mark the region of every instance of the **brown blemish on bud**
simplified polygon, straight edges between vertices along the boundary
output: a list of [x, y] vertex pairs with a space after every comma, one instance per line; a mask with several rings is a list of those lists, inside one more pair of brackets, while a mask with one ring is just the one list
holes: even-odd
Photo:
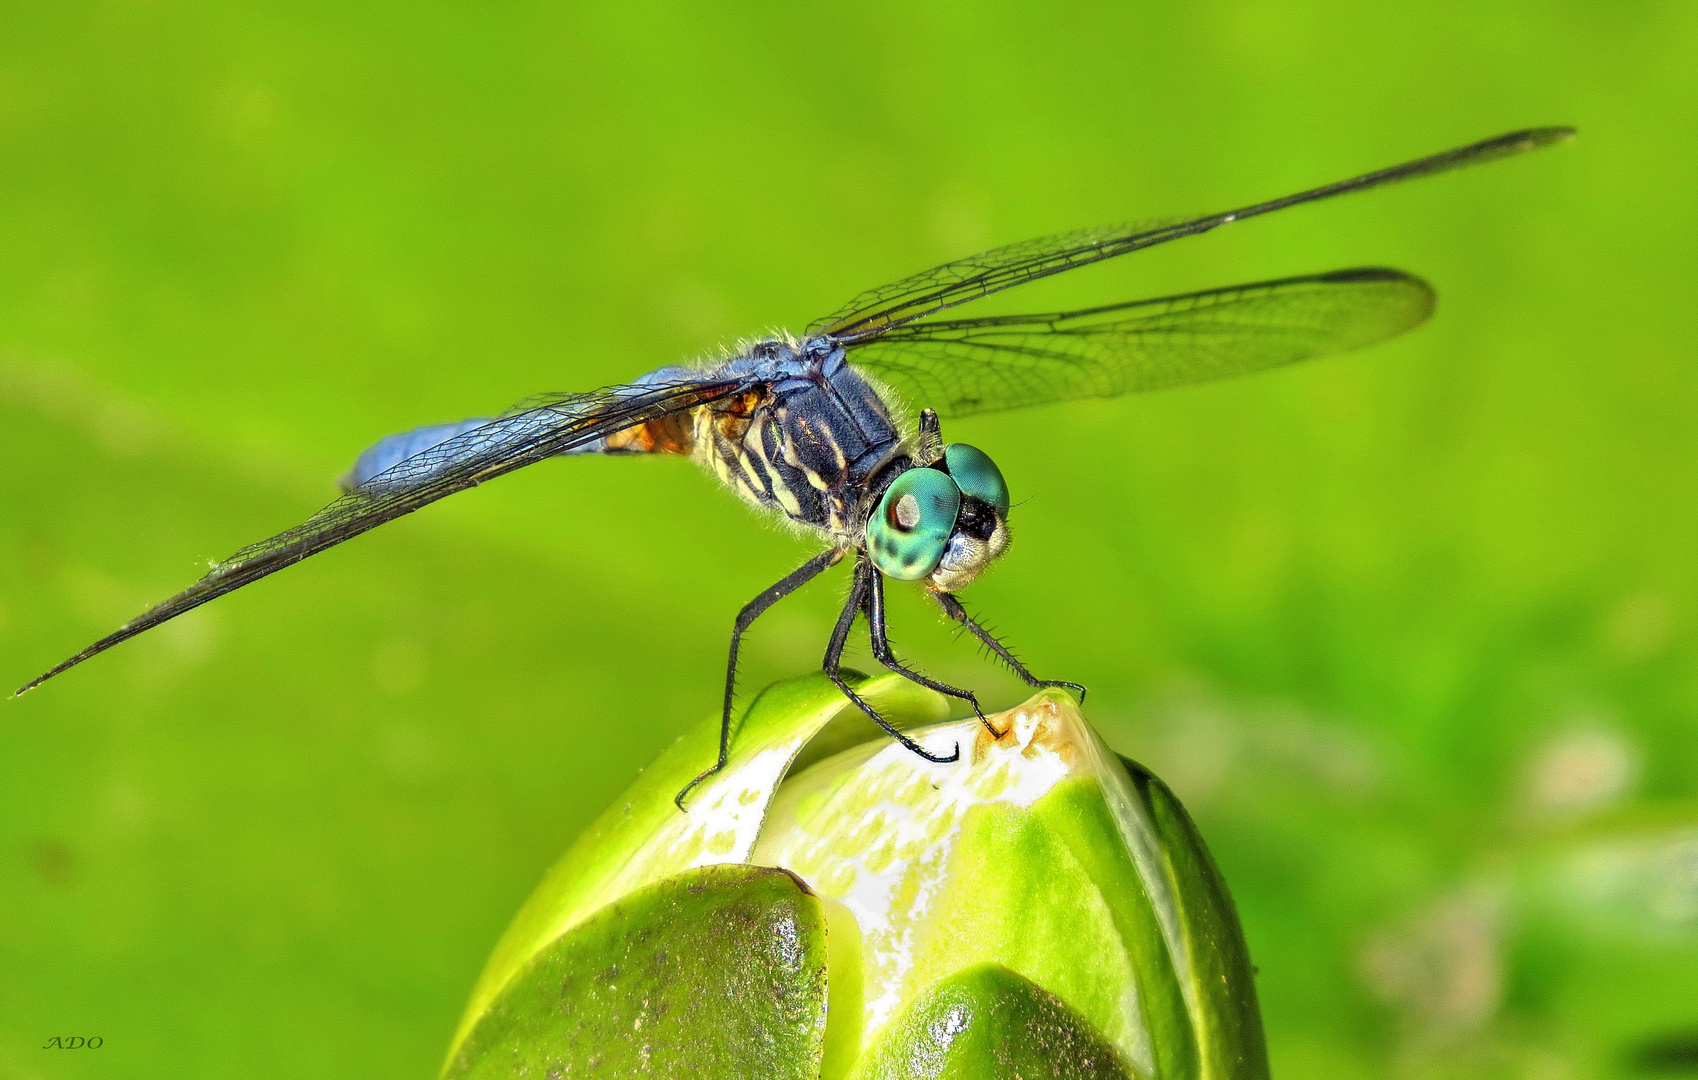
[[[1072, 766], [1079, 756], [1079, 747], [1070, 734], [1062, 703], [1048, 697], [1034, 700], [1013, 709], [987, 715], [987, 719], [1000, 735], [995, 735], [982, 724], [975, 726], [976, 733], [970, 753], [973, 764], [981, 763], [994, 745], [1006, 751], [1017, 751], [1028, 761], [1045, 754], [1055, 754], [1064, 765]], [[1031, 733], [1022, 743], [1022, 732]], [[1077, 714], [1068, 703], [1067, 712]]]

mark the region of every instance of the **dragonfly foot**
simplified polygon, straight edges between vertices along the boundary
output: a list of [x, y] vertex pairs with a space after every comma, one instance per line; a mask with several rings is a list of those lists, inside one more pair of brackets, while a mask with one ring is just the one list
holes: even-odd
[[688, 813], [688, 809], [685, 803], [688, 797], [696, 787], [720, 771], [723, 766], [716, 764], [687, 783], [674, 797], [674, 802], [680, 812]]
[[948, 764], [958, 762], [961, 756], [960, 745], [958, 741], [954, 750], [949, 756], [934, 755], [918, 744], [899, 736], [900, 740], [905, 747], [918, 756], [931, 763], [938, 764]]

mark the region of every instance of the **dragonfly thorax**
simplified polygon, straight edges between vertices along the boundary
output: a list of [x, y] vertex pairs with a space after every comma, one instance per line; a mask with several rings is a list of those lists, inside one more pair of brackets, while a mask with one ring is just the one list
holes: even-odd
[[795, 524], [820, 531], [837, 544], [854, 543], [878, 479], [903, 457], [908, 445], [881, 392], [845, 359], [844, 350], [774, 341], [757, 343], [713, 372], [715, 376], [747, 379], [752, 388], [745, 394], [696, 410], [691, 437], [696, 456], [737, 494], [762, 509], [778, 513]]

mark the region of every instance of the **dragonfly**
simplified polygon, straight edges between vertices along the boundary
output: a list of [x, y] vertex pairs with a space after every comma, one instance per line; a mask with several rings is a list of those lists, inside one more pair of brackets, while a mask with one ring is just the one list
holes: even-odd
[[804, 332], [753, 341], [713, 361], [663, 367], [630, 382], [587, 392], [538, 394], [497, 416], [423, 427], [383, 439], [361, 454], [341, 482], [343, 494], [302, 524], [237, 551], [192, 584], [18, 689], [20, 694], [153, 627], [437, 500], [548, 458], [584, 454], [689, 456], [747, 502], [820, 538], [822, 550], [746, 603], [732, 623], [717, 759], [678, 794], [677, 804], [727, 764], [735, 730], [733, 709], [741, 639], [773, 604], [847, 558], [853, 567], [847, 598], [827, 643], [822, 670], [844, 696], [906, 749], [928, 761], [947, 764], [960, 758], [929, 751], [883, 717], [843, 675], [842, 656], [855, 623], [864, 616], [876, 661], [902, 676], [966, 705], [996, 735], [974, 692], [938, 681], [905, 664], [891, 648], [885, 609], [885, 579], [916, 582], [954, 620], [1029, 685], [1085, 692], [1077, 683], [1039, 679], [964, 607], [958, 595], [1009, 547], [1010, 492], [999, 468], [983, 449], [943, 440], [940, 421], [1022, 407], [1156, 390], [1262, 371], [1383, 341], [1422, 324], [1434, 309], [1435, 293], [1421, 278], [1392, 268], [1356, 268], [1051, 313], [961, 318], [947, 312], [1000, 291], [1294, 206], [1515, 155], [1573, 137], [1571, 127], [1520, 130], [1288, 196], [1209, 215], [1090, 228], [1000, 247], [866, 291]]

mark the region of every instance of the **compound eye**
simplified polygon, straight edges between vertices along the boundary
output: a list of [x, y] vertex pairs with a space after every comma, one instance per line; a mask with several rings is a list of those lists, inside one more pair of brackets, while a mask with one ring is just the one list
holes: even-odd
[[961, 502], [961, 492], [950, 476], [931, 468], [913, 468], [902, 474], [885, 492], [878, 506], [867, 522], [866, 532], [869, 554], [875, 566], [886, 575], [901, 580], [917, 580], [931, 573], [940, 561], [954, 527]]
[[1010, 497], [1003, 474], [987, 454], [968, 444], [949, 444], [944, 450], [947, 469], [962, 493], [979, 499], [995, 507], [999, 515], [1005, 515], [1010, 505]]

